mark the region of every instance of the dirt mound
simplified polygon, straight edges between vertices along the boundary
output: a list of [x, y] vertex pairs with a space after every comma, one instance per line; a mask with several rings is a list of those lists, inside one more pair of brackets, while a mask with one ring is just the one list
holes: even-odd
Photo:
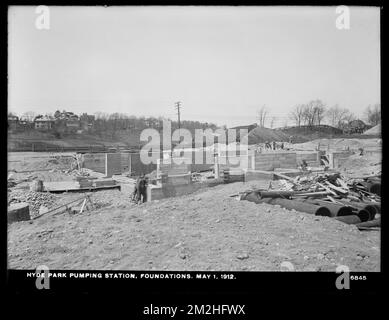
[[356, 176], [373, 175], [380, 174], [382, 169], [381, 156], [380, 154], [376, 154], [360, 156], [359, 154], [355, 154], [350, 156], [339, 168], [341, 170], [347, 175], [351, 177]]
[[285, 142], [289, 140], [289, 136], [281, 131], [279, 130], [271, 129], [263, 127], [257, 127], [249, 132], [248, 137], [248, 144], [253, 144], [264, 143], [268, 141], [270, 142], [273, 141], [279, 141], [277, 142], [283, 141]]
[[379, 124], [370, 129], [364, 132], [363, 134], [368, 135], [380, 135], [381, 133], [381, 124]]

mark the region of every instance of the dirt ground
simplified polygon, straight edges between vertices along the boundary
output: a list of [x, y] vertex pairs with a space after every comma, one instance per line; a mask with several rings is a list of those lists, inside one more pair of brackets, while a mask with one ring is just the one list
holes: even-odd
[[351, 150], [358, 150], [359, 148], [363, 148], [367, 150], [381, 150], [381, 139], [378, 138], [360, 139], [355, 138], [351, 139], [340, 138], [336, 139], [318, 139], [303, 143], [297, 143], [292, 145], [291, 148], [295, 150], [315, 150], [319, 144], [321, 150], [331, 150], [329, 151], [336, 150], [342, 150], [348, 147]]
[[[283, 261], [291, 261], [296, 271], [334, 271], [338, 265], [346, 265], [353, 271], [380, 271], [380, 231], [360, 231], [355, 227], [327, 217], [315, 216], [266, 204], [257, 204], [247, 201], [239, 201], [230, 195], [255, 187], [264, 187], [262, 182], [237, 182], [201, 190], [191, 195], [164, 199], [138, 205], [130, 201], [133, 184], [123, 182], [121, 191], [115, 190], [100, 191], [89, 194], [98, 209], [74, 214], [64, 212], [54, 215], [49, 213], [34, 220], [8, 224], [8, 265], [14, 269], [33, 269], [43, 264], [52, 269], [180, 270], [251, 271], [279, 271]], [[62, 163], [50, 163], [49, 171], [13, 173], [17, 185], [9, 189], [9, 196], [21, 197], [28, 192], [28, 182], [37, 177], [46, 181], [74, 180], [74, 172], [62, 171]], [[380, 154], [360, 157], [356, 155], [349, 158], [344, 174], [360, 174], [362, 166], [367, 173], [381, 168]], [[17, 160], [8, 164], [19, 170], [46, 167], [47, 160], [16, 162], [30, 155], [17, 154], [8, 159]], [[51, 206], [63, 204], [83, 196], [78, 193], [55, 194]]]
[[[33, 221], [17, 222], [8, 226], [8, 247], [9, 267], [17, 269], [34, 268], [38, 265], [44, 264], [53, 269], [179, 270], [277, 271], [281, 269], [281, 262], [286, 261], [293, 263], [296, 271], [334, 271], [339, 264], [346, 265], [353, 271], [380, 271], [380, 231], [360, 231], [354, 226], [345, 224], [330, 218], [314, 216], [269, 205], [237, 200], [229, 195], [247, 189], [255, 183], [246, 184], [238, 182], [227, 185], [220, 185], [198, 193], [177, 198], [171, 198], [139, 205], [121, 203], [76, 215], [65, 214], [43, 216]], [[120, 191], [105, 191], [105, 197], [118, 198]]]

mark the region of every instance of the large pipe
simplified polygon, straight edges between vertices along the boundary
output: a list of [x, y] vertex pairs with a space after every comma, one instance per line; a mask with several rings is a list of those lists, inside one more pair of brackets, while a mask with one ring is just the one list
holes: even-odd
[[310, 196], [314, 197], [315, 196], [320, 196], [327, 195], [330, 193], [326, 191], [313, 192], [301, 191], [256, 191], [254, 192], [258, 192], [260, 197], [263, 198], [287, 198], [291, 196], [300, 196], [298, 195], [305, 196]]
[[251, 192], [249, 193], [244, 194], [241, 196], [241, 200], [245, 200], [257, 203], [261, 203], [264, 201], [258, 196], [260, 195], [256, 192]]
[[381, 188], [381, 183], [379, 182], [368, 181], [364, 181], [359, 183], [364, 186], [370, 193], [372, 193], [376, 194], [380, 196], [381, 194], [380, 190]]
[[361, 202], [361, 203], [353, 201], [354, 202], [349, 202], [340, 200], [340, 202], [347, 206], [349, 206], [353, 208], [358, 209], [358, 211], [364, 210], [369, 212], [370, 216], [369, 220], [373, 220], [375, 216], [379, 211], [375, 206], [364, 203]]
[[361, 223], [361, 222], [360, 218], [356, 215], [349, 215], [345, 216], [341, 216], [335, 217], [333, 218], [339, 221], [343, 222], [347, 224], [356, 224]]
[[297, 192], [293, 191], [259, 191], [258, 193], [259, 197], [263, 199], [264, 198], [272, 198], [285, 197], [289, 197]]
[[279, 205], [284, 208], [291, 210], [294, 209], [297, 211], [323, 216], [331, 216], [331, 213], [328, 208], [307, 203], [300, 201], [291, 200], [279, 198], [269, 198], [261, 199], [257, 192], [252, 192], [245, 195], [242, 199], [257, 203], [266, 203], [274, 205]]
[[270, 204], [276, 204], [280, 205], [280, 206], [290, 210], [294, 209], [297, 211], [303, 212], [320, 216], [331, 216], [331, 213], [329, 209], [322, 206], [314, 205], [315, 204], [305, 203], [300, 201], [290, 200], [279, 198], [274, 198], [276, 199], [271, 199]]
[[376, 219], [371, 221], [358, 223], [357, 226], [358, 227], [381, 227], [381, 218]]
[[305, 200], [306, 202], [322, 206], [328, 208], [331, 213], [332, 218], [333, 217], [342, 216], [352, 215], [353, 213], [352, 208], [341, 205], [340, 205], [317, 199], [314, 200], [310, 199], [309, 200]]
[[377, 209], [377, 213], [381, 213], [381, 203], [379, 202], [367, 201], [362, 202], [367, 205], [369, 205], [373, 206]]
[[374, 215], [373, 217], [370, 212], [364, 209], [362, 209], [353, 212], [360, 218], [361, 222], [365, 222], [374, 219]]

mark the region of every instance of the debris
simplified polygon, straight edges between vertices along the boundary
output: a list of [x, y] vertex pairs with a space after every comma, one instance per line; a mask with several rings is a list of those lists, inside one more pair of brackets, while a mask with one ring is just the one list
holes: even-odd
[[[380, 178], [376, 176], [364, 179], [347, 179], [338, 172], [332, 173], [325, 172], [321, 173], [299, 175], [293, 179], [281, 174], [273, 173], [282, 178], [280, 181], [280, 188], [275, 190], [267, 191], [261, 189], [253, 190], [247, 190], [238, 194], [241, 200], [246, 200], [258, 203], [268, 203], [274, 205], [279, 205], [289, 210], [294, 209], [303, 212], [334, 217], [338, 220], [348, 224], [359, 224], [373, 219], [380, 210]], [[381, 223], [377, 218], [371, 227], [376, 227]], [[364, 224], [360, 228], [367, 228]]]

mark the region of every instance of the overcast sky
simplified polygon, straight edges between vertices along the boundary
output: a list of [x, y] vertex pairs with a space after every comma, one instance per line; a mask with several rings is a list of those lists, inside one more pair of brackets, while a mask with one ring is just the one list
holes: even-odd
[[182, 101], [182, 119], [206, 121], [230, 126], [256, 123], [256, 111], [264, 104], [277, 119], [275, 125], [283, 126], [288, 119], [287, 114], [294, 105], [318, 98], [330, 106], [336, 104], [350, 109], [357, 115], [361, 115], [368, 104], [380, 103], [380, 37], [378, 8], [350, 7], [350, 30], [338, 30], [335, 25], [336, 16], [335, 7], [86, 7], [50, 7], [50, 30], [39, 30], [34, 26], [37, 15], [33, 6], [20, 7], [12, 6], [9, 10], [8, 76], [9, 82], [8, 109], [20, 115], [24, 112], [52, 113], [57, 109], [65, 109], [76, 113], [117, 112], [141, 116], [163, 116], [175, 119], [174, 101]]

